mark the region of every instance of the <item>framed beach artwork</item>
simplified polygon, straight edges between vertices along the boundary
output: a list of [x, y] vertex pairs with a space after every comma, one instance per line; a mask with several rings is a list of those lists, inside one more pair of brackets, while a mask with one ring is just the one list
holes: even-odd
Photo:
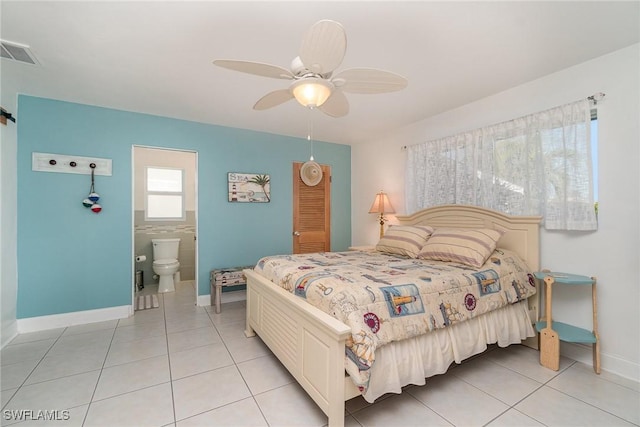
[[228, 172], [228, 202], [243, 202], [266, 203], [270, 202], [270, 176], [266, 174], [240, 173], [236, 172]]

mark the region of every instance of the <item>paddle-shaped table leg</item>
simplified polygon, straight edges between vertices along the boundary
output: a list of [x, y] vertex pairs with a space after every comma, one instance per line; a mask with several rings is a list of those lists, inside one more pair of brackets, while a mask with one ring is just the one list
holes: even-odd
[[560, 342], [558, 333], [552, 329], [551, 300], [552, 302], [552, 286], [554, 282], [554, 278], [549, 275], [544, 278], [545, 286], [546, 284], [545, 294], [546, 327], [540, 331], [540, 363], [547, 368], [557, 371], [559, 370], [559, 364]]

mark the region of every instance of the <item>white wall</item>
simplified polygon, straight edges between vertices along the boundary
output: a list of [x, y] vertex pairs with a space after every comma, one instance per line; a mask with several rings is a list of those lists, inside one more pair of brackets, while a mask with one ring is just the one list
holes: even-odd
[[[367, 212], [376, 192], [385, 189], [398, 213], [404, 213], [404, 177], [405, 153], [400, 147], [426, 142], [437, 138], [515, 118], [587, 97], [597, 92], [605, 92], [606, 98], [598, 107], [599, 139], [599, 230], [591, 233], [541, 231], [541, 267], [598, 277], [598, 314], [601, 343], [602, 368], [636, 380], [640, 380], [640, 190], [639, 118], [640, 114], [640, 45], [635, 45], [419, 122], [377, 140], [352, 147], [352, 245], [376, 243], [378, 230], [375, 217]], [[553, 315], [555, 319], [591, 329], [590, 293], [586, 288], [567, 287], [554, 291]], [[591, 364], [591, 354], [588, 347], [562, 344], [562, 354]]]
[[[8, 121], [6, 126], [0, 125], [0, 192], [1, 196], [0, 205], [0, 318], [1, 325], [0, 334], [0, 348], [8, 343], [17, 333], [16, 311], [17, 289], [17, 140], [17, 123]], [[17, 108], [15, 91], [10, 91], [7, 83], [2, 79], [2, 93], [0, 100], [3, 107], [15, 117]]]

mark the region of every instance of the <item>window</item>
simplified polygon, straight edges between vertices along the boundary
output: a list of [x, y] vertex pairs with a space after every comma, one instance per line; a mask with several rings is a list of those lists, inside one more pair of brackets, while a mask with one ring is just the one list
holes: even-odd
[[181, 221], [185, 221], [184, 184], [184, 171], [181, 169], [150, 167], [146, 167], [146, 193], [145, 220], [158, 220]]
[[481, 206], [514, 215], [542, 215], [545, 228], [552, 230], [597, 230], [596, 212], [597, 188], [597, 157], [591, 145], [596, 141], [589, 100], [580, 101], [505, 122], [408, 147], [405, 187], [408, 213], [427, 207], [449, 203]]
[[596, 216], [597, 218], [598, 212], [598, 196], [599, 198], [598, 189], [598, 129], [597, 110], [592, 110], [591, 129], [591, 154], [592, 162], [593, 178], [594, 204]]

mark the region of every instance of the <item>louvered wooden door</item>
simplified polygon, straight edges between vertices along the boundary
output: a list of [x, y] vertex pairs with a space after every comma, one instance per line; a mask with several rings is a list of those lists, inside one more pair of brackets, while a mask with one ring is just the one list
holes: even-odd
[[300, 177], [300, 169], [303, 163], [295, 162], [293, 168], [293, 253], [305, 253], [330, 251], [330, 196], [331, 170], [330, 166], [322, 165], [323, 179], [318, 185], [311, 187], [306, 185]]

